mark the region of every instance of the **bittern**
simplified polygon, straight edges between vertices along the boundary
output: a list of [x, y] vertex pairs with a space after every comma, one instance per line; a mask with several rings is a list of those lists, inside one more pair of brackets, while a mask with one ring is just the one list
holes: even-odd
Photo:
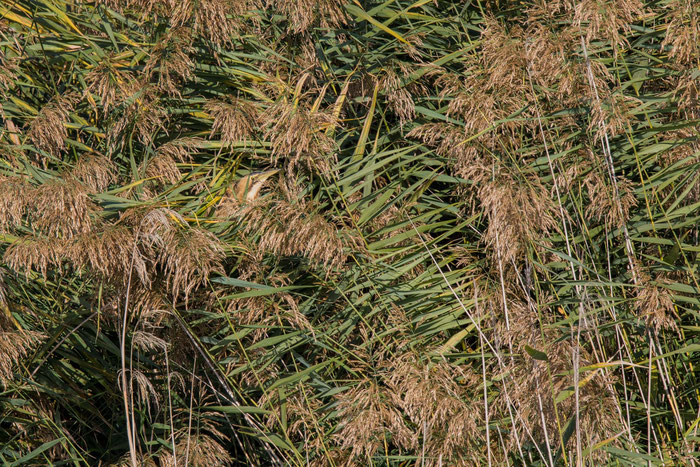
[[240, 202], [252, 202], [257, 196], [265, 181], [280, 170], [278, 169], [272, 169], [272, 170], [253, 172], [245, 176], [238, 180], [235, 186], [235, 197]]

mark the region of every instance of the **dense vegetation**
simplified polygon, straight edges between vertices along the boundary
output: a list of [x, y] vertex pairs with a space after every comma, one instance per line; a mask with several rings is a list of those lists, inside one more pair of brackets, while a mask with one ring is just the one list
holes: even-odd
[[15, 465], [591, 465], [695, 465], [700, 437], [700, 344], [698, 266], [700, 207], [700, 4], [695, 0], [358, 1], [314, 0], [2, 0], [0, 10], [0, 462]]

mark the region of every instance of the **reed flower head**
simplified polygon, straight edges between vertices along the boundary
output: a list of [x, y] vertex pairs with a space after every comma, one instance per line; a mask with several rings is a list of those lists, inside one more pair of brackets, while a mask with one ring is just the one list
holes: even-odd
[[143, 284], [150, 284], [145, 258], [135, 246], [135, 237], [132, 229], [124, 225], [114, 225], [108, 224], [99, 229], [77, 235], [67, 247], [65, 254], [78, 270], [84, 269], [114, 282], [124, 284], [128, 282], [130, 270], [133, 271]]
[[22, 177], [12, 177], [0, 176], [0, 233], [21, 225], [24, 217], [30, 206], [33, 201], [32, 197], [33, 187]]
[[388, 394], [376, 383], [371, 381], [365, 381], [337, 396], [338, 404], [338, 413], [340, 424], [334, 438], [337, 444], [348, 453], [348, 463], [368, 462], [379, 449], [383, 448], [387, 438], [396, 444], [405, 448], [416, 447], [418, 440], [416, 434], [407, 427], [399, 410], [393, 406]]
[[[133, 73], [129, 70], [124, 68], [122, 64], [115, 63], [111, 63], [110, 60], [105, 60], [87, 73], [85, 79], [87, 86], [85, 90], [85, 95], [97, 96], [102, 107], [102, 111], [103, 115], [108, 115], [113, 108], [117, 107], [124, 102], [127, 97], [133, 95], [137, 88], [137, 81]], [[86, 100], [96, 106], [95, 98], [91, 97]]]
[[19, 71], [19, 67], [17, 58], [8, 56], [4, 53], [0, 51], [0, 97], [7, 98], [8, 93], [15, 84], [17, 77], [17, 72]]
[[335, 127], [337, 120], [332, 114], [322, 111], [307, 108], [300, 105], [293, 105], [284, 99], [271, 106], [262, 117], [268, 128], [264, 136], [271, 141], [273, 150], [273, 162], [277, 162], [281, 158], [286, 159], [290, 171], [302, 161], [309, 170], [326, 173], [332, 169], [330, 163], [335, 159], [333, 140], [326, 134], [326, 130]]
[[691, 69], [680, 73], [676, 80], [674, 94], [676, 100], [679, 113], [687, 118], [697, 118], [700, 114], [700, 77], [697, 70]]
[[182, 173], [176, 164], [181, 163], [185, 163], [192, 159], [186, 144], [177, 144], [177, 142], [169, 142], [159, 147], [156, 151], [156, 155], [148, 161], [146, 168], [146, 177], [157, 179], [157, 182], [175, 184], [182, 179]]
[[241, 210], [239, 216], [247, 221], [245, 229], [245, 234], [259, 236], [258, 245], [261, 249], [278, 255], [289, 256], [301, 255], [309, 259], [312, 263], [323, 266], [331, 270], [341, 267], [346, 262], [346, 256], [338, 227], [319, 214], [313, 212], [313, 206], [303, 201], [297, 204], [279, 198], [250, 204]]
[[649, 279], [648, 275], [642, 273], [642, 286], [638, 290], [636, 298], [634, 302], [634, 309], [638, 316], [644, 319], [646, 325], [657, 333], [664, 329], [680, 332], [676, 319], [675, 308], [671, 293], [664, 285], [668, 286], [671, 282], [663, 278], [655, 284]]
[[69, 178], [57, 178], [39, 185], [34, 191], [34, 205], [31, 214], [32, 226], [36, 229], [51, 237], [68, 239], [78, 234], [90, 231], [93, 224], [93, 216], [98, 210], [96, 204], [90, 199], [87, 187], [77, 180]]
[[[532, 348], [544, 351], [549, 361], [536, 360], [523, 351], [523, 361], [510, 363], [504, 373], [510, 373], [508, 389], [509, 395], [501, 394], [494, 408], [504, 414], [508, 413], [507, 405], [512, 405], [520, 415], [523, 428], [519, 432], [521, 444], [527, 440], [529, 432], [537, 442], [544, 442], [546, 432], [549, 439], [559, 449], [560, 443], [556, 436], [557, 430], [564, 420], [570, 420], [578, 410], [584, 445], [589, 446], [607, 439], [614, 439], [621, 430], [622, 426], [616, 411], [617, 402], [612, 389], [612, 381], [600, 370], [593, 370], [582, 375], [580, 382], [579, 400], [577, 405], [571, 388], [572, 382], [572, 344], [565, 343], [551, 344], [543, 349], [541, 341], [532, 344]], [[582, 367], [593, 363], [585, 349], [579, 349]], [[605, 452], [595, 454], [600, 459], [606, 457]], [[511, 438], [509, 442], [514, 446], [515, 440]]]
[[98, 193], [108, 188], [110, 184], [115, 182], [117, 176], [115, 164], [109, 158], [100, 155], [86, 154], [80, 157], [71, 171], [70, 175], [79, 180], [89, 187], [93, 192]]
[[158, 88], [170, 96], [180, 96], [182, 87], [186, 81], [190, 79], [192, 75], [193, 62], [190, 56], [193, 51], [192, 42], [192, 30], [185, 27], [176, 27], [167, 32], [153, 49], [152, 54], [145, 66], [145, 74], [150, 77], [155, 76]]
[[173, 467], [177, 465], [183, 465], [187, 458], [188, 465], [201, 467], [212, 466], [224, 466], [231, 465], [233, 461], [232, 457], [222, 445], [209, 435], [203, 434], [193, 434], [189, 436], [181, 436], [176, 443], [175, 452], [165, 451], [159, 458], [159, 462], [162, 467]]
[[415, 117], [415, 104], [410, 92], [403, 85], [402, 80], [396, 72], [390, 69], [386, 71], [379, 81], [379, 87], [386, 93], [388, 105], [399, 118], [399, 122], [401, 126]]
[[216, 237], [203, 229], [191, 227], [187, 229], [179, 230], [173, 236], [172, 241], [166, 244], [159, 256], [159, 263], [163, 266], [166, 277], [166, 282], [174, 298], [183, 293], [185, 302], [194, 289], [205, 283], [213, 272], [222, 273], [221, 266], [223, 251]]
[[71, 96], [56, 96], [44, 105], [30, 125], [28, 136], [37, 149], [45, 151], [54, 157], [59, 157], [61, 153], [65, 148], [65, 139], [68, 135], [66, 124], [68, 122], [70, 112], [73, 110], [74, 100]]
[[616, 57], [619, 52], [617, 48], [628, 44], [625, 34], [630, 32], [630, 26], [638, 18], [645, 14], [643, 1], [637, 0], [584, 0], [575, 3], [573, 22], [574, 26], [583, 30], [583, 35], [587, 44], [596, 39], [603, 39], [609, 41], [612, 46], [612, 52]]
[[147, 145], [152, 144], [154, 135], [160, 130], [164, 130], [169, 117], [162, 105], [162, 98], [159, 94], [156, 86], [142, 83], [125, 101], [119, 117], [107, 133], [107, 137], [109, 148], [114, 151], [125, 143], [124, 134], [133, 131], [141, 143]]
[[316, 19], [322, 28], [332, 28], [340, 26], [347, 22], [347, 17], [344, 11], [342, 2], [335, 0], [275, 0], [275, 5], [283, 14], [287, 16], [288, 30], [297, 34], [305, 32], [310, 29]]
[[398, 357], [389, 364], [391, 370], [387, 383], [391, 399], [399, 410], [406, 415], [416, 429], [415, 437], [419, 438], [418, 443], [424, 451], [431, 465], [439, 465], [440, 461], [447, 462], [465, 461], [483, 441], [476, 433], [478, 427], [483, 423], [479, 407], [471, 402], [475, 400], [474, 388], [478, 388], [478, 377], [465, 368], [449, 364], [445, 362], [435, 363], [421, 362], [419, 357], [413, 351]]
[[[260, 0], [242, 0], [238, 1], [226, 0], [204, 0], [199, 2], [189, 1], [182, 2], [182, 18], [187, 18], [189, 14], [194, 17], [193, 29], [196, 33], [201, 34], [217, 46], [222, 47], [231, 46], [243, 26], [239, 15], [262, 6]], [[186, 7], [190, 9], [188, 13], [184, 13]]]
[[555, 227], [553, 204], [549, 192], [536, 180], [528, 180], [527, 185], [521, 186], [506, 178], [483, 183], [478, 190], [478, 196], [488, 216], [489, 224], [484, 236], [487, 243], [494, 248], [503, 263], [508, 264], [515, 260], [535, 242], [544, 240], [544, 236]]
[[665, 38], [662, 45], [670, 48], [669, 57], [678, 64], [689, 66], [696, 64], [700, 58], [700, 46], [698, 42], [698, 32], [700, 29], [700, 13], [692, 0], [673, 0], [665, 6], [670, 12]]
[[222, 144], [229, 145], [236, 142], [241, 142], [245, 143], [250, 140], [259, 122], [259, 118], [258, 111], [255, 105], [242, 99], [231, 99], [223, 100], [215, 99], [206, 103], [205, 108], [214, 119], [211, 130], [211, 138], [216, 133], [220, 133]]
[[634, 110], [642, 104], [638, 99], [623, 95], [619, 93], [614, 93], [602, 102], [594, 100], [592, 104], [591, 117], [588, 128], [588, 131], [595, 134], [596, 140], [602, 141], [606, 136], [610, 138], [631, 131], [631, 125], [635, 122], [634, 115]]
[[143, 253], [153, 265], [161, 268], [164, 276], [164, 281], [174, 301], [182, 294], [186, 303], [194, 289], [205, 283], [212, 272], [221, 272], [221, 262], [223, 258], [223, 250], [217, 238], [210, 233], [198, 227], [190, 227], [184, 219], [177, 212], [164, 208], [159, 208], [149, 212], [141, 219], [139, 227], [139, 240]]
[[46, 336], [38, 332], [21, 330], [13, 331], [5, 331], [0, 328], [0, 386], [6, 387], [8, 383], [14, 379], [16, 373], [14, 370], [17, 363], [35, 349], [38, 344], [44, 340]]
[[610, 181], [606, 181], [606, 177], [602, 175], [596, 170], [592, 170], [583, 180], [584, 185], [587, 189], [590, 200], [590, 203], [586, 209], [586, 214], [590, 217], [596, 220], [605, 222], [608, 227], [620, 227], [628, 221], [630, 211], [637, 203], [632, 182], [621, 176], [616, 176], [616, 183], [614, 184]]
[[17, 272], [24, 271], [28, 278], [31, 271], [39, 273], [46, 279], [49, 270], [62, 270], [62, 246], [56, 243], [55, 239], [50, 239], [39, 236], [28, 235], [21, 237], [7, 248], [3, 256], [3, 261], [13, 270]]

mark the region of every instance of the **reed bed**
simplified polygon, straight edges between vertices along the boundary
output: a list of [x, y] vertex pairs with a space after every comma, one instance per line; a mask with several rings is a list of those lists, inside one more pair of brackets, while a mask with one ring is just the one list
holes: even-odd
[[15, 0], [0, 3], [0, 461], [5, 465], [326, 465], [468, 466], [697, 465], [700, 448], [700, 345], [698, 265], [700, 210], [700, 4], [693, 0], [362, 1], [314, 0]]

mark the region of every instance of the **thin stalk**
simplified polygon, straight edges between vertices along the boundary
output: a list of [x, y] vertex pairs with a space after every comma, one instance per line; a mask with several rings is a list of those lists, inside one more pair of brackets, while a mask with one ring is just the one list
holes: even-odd
[[[175, 446], [175, 436], [174, 421], [172, 405], [171, 387], [170, 382], [171, 375], [169, 365], [169, 358], [168, 356], [167, 343], [164, 348], [166, 367], [166, 376], [168, 399], [168, 404], [170, 423], [171, 441], [173, 449], [173, 457], [174, 467], [178, 467], [177, 458]], [[185, 465], [187, 465], [187, 458], [185, 461]], [[189, 442], [189, 436], [188, 438], [188, 444]], [[189, 443], [188, 448], [189, 450]]]
[[[492, 466], [491, 456], [490, 425], [489, 413], [488, 396], [487, 385], [486, 368], [484, 346], [483, 338], [479, 334], [481, 360], [482, 366], [483, 393], [484, 399], [484, 412], [486, 436], [487, 457], [488, 467]], [[474, 297], [475, 309], [478, 315], [479, 314], [478, 295], [478, 288], [474, 286]]]
[[129, 402], [129, 396], [127, 392], [126, 365], [126, 334], [128, 318], [128, 309], [129, 299], [133, 269], [137, 252], [136, 249], [136, 243], [134, 243], [129, 271], [126, 291], [120, 342], [121, 370], [121, 374], [122, 390], [126, 420], [127, 440], [128, 440], [130, 457], [132, 467], [137, 467], [137, 459], [134, 434], [132, 430], [131, 410]]

